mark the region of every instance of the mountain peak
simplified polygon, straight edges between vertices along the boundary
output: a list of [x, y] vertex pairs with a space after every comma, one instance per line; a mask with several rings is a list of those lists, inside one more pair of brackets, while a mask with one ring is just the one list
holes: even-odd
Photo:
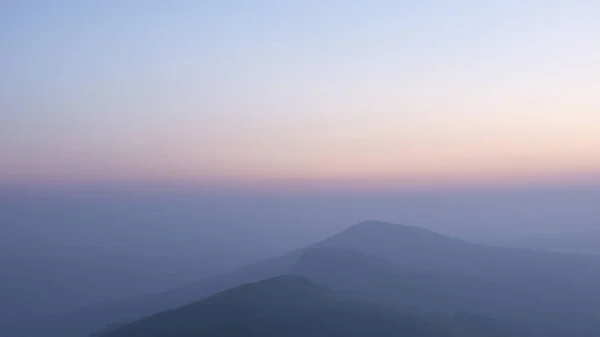
[[358, 232], [373, 235], [418, 235], [416, 234], [443, 237], [442, 235], [421, 227], [398, 224], [375, 220], [365, 220], [349, 227], [344, 231], [339, 234], [347, 232]]
[[374, 228], [378, 229], [393, 228], [420, 228], [418, 227], [392, 223], [378, 220], [365, 220], [360, 222], [349, 227], [349, 228], [364, 227]]
[[420, 227], [403, 225], [373, 220], [369, 220], [358, 223], [331, 237], [314, 245], [317, 248], [327, 247], [348, 249], [385, 258], [391, 261], [412, 261], [416, 264], [432, 259], [444, 259], [449, 255], [472, 248], [470, 244], [458, 239], [446, 236]]

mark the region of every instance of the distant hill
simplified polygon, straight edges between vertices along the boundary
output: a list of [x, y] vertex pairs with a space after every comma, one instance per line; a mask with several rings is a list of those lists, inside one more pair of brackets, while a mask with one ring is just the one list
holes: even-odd
[[168, 336], [187, 337], [207, 336], [216, 337], [302, 337], [306, 336], [353, 337], [373, 336], [384, 337], [410, 336], [415, 337], [495, 337], [504, 336], [500, 326], [483, 319], [462, 320], [460, 316], [449, 318], [436, 318], [416, 313], [407, 313], [343, 297], [302, 277], [285, 275], [229, 289], [206, 299], [180, 308], [160, 313], [100, 335], [104, 337], [164, 337]]
[[384, 259], [369, 254], [338, 248], [315, 248], [306, 251], [292, 268], [290, 272], [307, 277], [332, 288], [347, 296], [400, 308], [413, 307], [450, 314], [457, 312], [467, 312], [494, 318], [517, 330], [526, 332], [526, 336], [597, 336], [600, 331], [597, 306], [598, 298], [593, 287], [580, 286], [575, 283], [569, 284], [565, 281], [549, 279], [538, 284], [539, 279], [534, 279], [529, 275], [499, 275], [492, 277], [459, 271], [426, 269], [401, 266]]
[[308, 247], [211, 278], [176, 288], [168, 292], [109, 303], [66, 315], [53, 317], [34, 325], [38, 332], [31, 331], [26, 337], [78, 337], [101, 328], [108, 323], [134, 319], [181, 306], [235, 286], [279, 275], [292, 273], [310, 278], [348, 296], [401, 308], [412, 306], [450, 313], [464, 311], [491, 317], [527, 329], [529, 337], [600, 337], [600, 257], [556, 253], [480, 245], [441, 235], [421, 228], [366, 220], [338, 234]]

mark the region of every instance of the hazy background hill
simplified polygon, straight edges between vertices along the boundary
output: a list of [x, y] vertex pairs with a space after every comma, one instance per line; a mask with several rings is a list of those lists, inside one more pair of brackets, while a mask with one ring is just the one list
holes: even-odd
[[[176, 286], [234, 269], [255, 261], [299, 248], [343, 230], [348, 224], [375, 217], [421, 226], [470, 241], [562, 251], [595, 251], [594, 239], [586, 234], [574, 238], [538, 236], [549, 231], [576, 230], [585, 233], [597, 227], [600, 214], [596, 202], [600, 197], [599, 190], [591, 186], [485, 189], [410, 190], [397, 192], [360, 193], [322, 192], [318, 193], [252, 192], [134, 186], [129, 188], [101, 187], [12, 189], [8, 186], [0, 191], [0, 266], [5, 273], [0, 290], [0, 310], [4, 317], [28, 317], [35, 314], [63, 312], [126, 297], [165, 291]], [[521, 235], [532, 239], [516, 240]]]
[[228, 288], [281, 274], [294, 273], [306, 276], [349, 295], [376, 302], [382, 302], [400, 307], [415, 306], [447, 312], [464, 311], [487, 315], [528, 327], [531, 336], [568, 336], [593, 337], [598, 335], [600, 328], [600, 257], [555, 253], [480, 245], [449, 237], [421, 228], [374, 221], [366, 221], [353, 226], [325, 240], [277, 258], [265, 260], [234, 271], [176, 288], [170, 291], [107, 304], [50, 319], [45, 329], [48, 337], [53, 332], [62, 337], [75, 336], [98, 329], [109, 323], [138, 318], [201, 299]]
[[[440, 311], [449, 314], [459, 311], [472, 312], [493, 317], [525, 331], [527, 336], [594, 336], [600, 332], [600, 326], [597, 321], [598, 313], [597, 307], [599, 299], [595, 294], [597, 287], [593, 285], [583, 286], [576, 282], [572, 284], [564, 278], [560, 280], [551, 280], [551, 274], [542, 274], [538, 277], [532, 277], [535, 272], [520, 276], [512, 274], [498, 274], [492, 277], [484, 274], [480, 276], [458, 270], [436, 270], [425, 268], [402, 267], [384, 259], [367, 254], [338, 248], [321, 248], [307, 251], [291, 270], [296, 273], [310, 278], [340, 291], [349, 296], [379, 303], [383, 303], [401, 308], [415, 306], [423, 309]], [[539, 283], [547, 279], [548, 283]]]

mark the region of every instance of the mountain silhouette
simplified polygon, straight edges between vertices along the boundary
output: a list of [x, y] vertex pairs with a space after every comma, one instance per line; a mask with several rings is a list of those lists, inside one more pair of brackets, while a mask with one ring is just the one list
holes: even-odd
[[491, 337], [502, 336], [500, 330], [454, 318], [438, 319], [415, 313], [407, 314], [387, 308], [342, 297], [330, 290], [299, 276], [284, 275], [226, 290], [204, 300], [193, 303], [180, 308], [160, 313], [134, 323], [120, 327], [99, 336], [106, 337], [162, 337], [167, 336], [190, 337], [202, 336], [221, 337], [301, 337], [305, 336], [356, 337], [368, 336], [391, 337], [401, 336], [424, 337], [442, 336], [449, 337]]
[[182, 286], [163, 293], [143, 296], [105, 304], [61, 316], [50, 317], [33, 325], [33, 330], [22, 336], [78, 337], [100, 329], [109, 323], [134, 320], [166, 310], [179, 307], [236, 286], [290, 273], [307, 277], [347, 296], [398, 307], [414, 306], [447, 313], [466, 312], [479, 314], [528, 328], [529, 337], [600, 337], [600, 257], [576, 255], [480, 245], [442, 235], [422, 228], [375, 221], [366, 221], [355, 225], [331, 237], [304, 248], [214, 277]]

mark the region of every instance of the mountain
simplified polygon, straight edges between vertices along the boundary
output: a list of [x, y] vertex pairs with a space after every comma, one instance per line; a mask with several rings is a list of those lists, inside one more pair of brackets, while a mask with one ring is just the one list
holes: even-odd
[[[411, 305], [445, 311], [463, 310], [490, 316], [524, 326], [528, 326], [529, 336], [600, 336], [600, 257], [577, 255], [479, 245], [448, 237], [421, 228], [371, 221], [367, 221], [356, 225], [316, 245], [320, 251], [307, 251], [296, 265], [301, 274], [338, 289], [346, 289], [365, 298], [402, 306]], [[347, 250], [360, 252], [367, 255], [360, 256]]]
[[301, 255], [301, 251], [287, 254], [283, 256], [254, 263], [227, 273], [183, 285], [164, 292], [126, 298], [118, 301], [110, 301], [71, 312], [51, 315], [40, 315], [6, 324], [3, 328], [7, 335], [13, 337], [80, 337], [88, 335], [92, 331], [96, 331], [109, 324], [119, 325], [123, 322], [129, 322], [154, 313], [181, 306], [242, 284], [284, 274], [297, 260]]
[[435, 270], [400, 266], [389, 261], [372, 255], [339, 248], [319, 248], [307, 250], [289, 272], [307, 277], [350, 297], [400, 308], [413, 307], [450, 314], [457, 312], [468, 312], [491, 317], [518, 330], [526, 332], [526, 336], [598, 336], [600, 332], [598, 321], [598, 305], [597, 286], [580, 288], [579, 284], [569, 284], [548, 279], [547, 283], [536, 286], [530, 284], [529, 275], [523, 279], [519, 276], [487, 277], [483, 274], [479, 276], [459, 271]]
[[119, 327], [100, 336], [105, 337], [162, 337], [166, 336], [191, 337], [201, 336], [222, 337], [249, 337], [253, 336], [268, 337], [280, 337], [327, 336], [331, 337], [394, 336], [431, 337], [503, 336], [501, 328], [476, 324], [455, 318], [439, 319], [415, 313], [410, 314], [367, 303], [360, 302], [340, 296], [329, 289], [318, 285], [303, 277], [284, 275], [230, 289], [198, 302], [193, 303], [180, 308], [159, 313], [131, 324]]
[[176, 288], [167, 292], [108, 303], [69, 314], [51, 317], [32, 325], [36, 330], [13, 336], [78, 337], [99, 329], [109, 323], [135, 319], [169, 309], [176, 308], [235, 286], [279, 275], [292, 273], [310, 278], [348, 296], [398, 307], [413, 306], [450, 313], [462, 311], [480, 314], [527, 328], [530, 337], [600, 337], [600, 257], [556, 253], [480, 245], [441, 235], [422, 228], [371, 221], [366, 221], [355, 225], [323, 241], [276, 258], [265, 260], [231, 272]]

